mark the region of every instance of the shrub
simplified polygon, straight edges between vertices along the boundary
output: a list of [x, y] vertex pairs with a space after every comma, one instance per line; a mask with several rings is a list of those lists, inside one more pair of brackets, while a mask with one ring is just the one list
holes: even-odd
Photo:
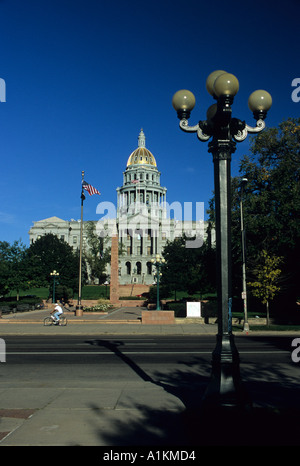
[[8, 297], [0, 300], [0, 306], [3, 307], [3, 306], [10, 309], [11, 310], [15, 308], [19, 308], [23, 310], [27, 310], [30, 308], [37, 308], [37, 306], [42, 304], [42, 299], [36, 296], [27, 296], [23, 297], [19, 297], [21, 298], [17, 301], [16, 297]]
[[[165, 285], [160, 285], [159, 288], [159, 296], [160, 300], [163, 299], [165, 299], [169, 297], [170, 291], [169, 287]], [[151, 286], [149, 290], [148, 297], [150, 303], [155, 303], [157, 298], [157, 286]]]
[[69, 301], [69, 299], [73, 298], [73, 290], [63, 285], [58, 285], [55, 289], [55, 296], [56, 300], [67, 302]]
[[174, 316], [177, 318], [182, 317], [186, 317], [186, 302], [168, 302], [168, 309], [173, 310], [174, 312]]
[[213, 317], [217, 317], [218, 316], [217, 305], [217, 300], [214, 300], [212, 299], [201, 303], [201, 308], [202, 316], [205, 318]]
[[123, 300], [144, 300], [146, 299], [142, 296], [123, 296], [125, 297], [121, 297], [118, 299]]

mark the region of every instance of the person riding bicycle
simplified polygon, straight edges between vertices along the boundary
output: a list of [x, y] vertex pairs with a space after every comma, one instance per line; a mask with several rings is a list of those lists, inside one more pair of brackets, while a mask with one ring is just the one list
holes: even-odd
[[57, 302], [53, 310], [50, 314], [53, 314], [53, 317], [56, 323], [58, 323], [60, 319], [60, 315], [64, 313], [63, 312], [62, 308], [58, 302]]

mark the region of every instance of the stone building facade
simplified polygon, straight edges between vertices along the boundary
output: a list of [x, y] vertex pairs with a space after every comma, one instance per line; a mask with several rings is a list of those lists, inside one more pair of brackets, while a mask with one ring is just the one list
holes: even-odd
[[[112, 234], [117, 231], [122, 252], [119, 256], [119, 285], [140, 284], [150, 285], [154, 283], [153, 273], [154, 269], [152, 260], [158, 255], [162, 255], [167, 240], [172, 240], [185, 234], [190, 238], [186, 243], [186, 247], [200, 247], [207, 236], [207, 224], [203, 220], [204, 212], [200, 213], [199, 221], [188, 221], [182, 219], [182, 208], [178, 203], [168, 204], [166, 198], [167, 189], [161, 185], [160, 178], [161, 174], [158, 169], [155, 157], [146, 147], [145, 133], [141, 130], [138, 139], [138, 147], [130, 154], [123, 176], [123, 185], [117, 188], [117, 206], [115, 219], [101, 219], [95, 222], [97, 233], [105, 237], [105, 247], [110, 247]], [[75, 249], [80, 248], [80, 221], [71, 220], [66, 221], [56, 217], [52, 217], [35, 222], [29, 232], [30, 244], [43, 235], [50, 233], [57, 235]], [[83, 250], [88, 247], [85, 231], [85, 221], [83, 227]], [[171, 211], [178, 214], [179, 218], [170, 218]], [[108, 281], [110, 277], [110, 263], [107, 267]]]

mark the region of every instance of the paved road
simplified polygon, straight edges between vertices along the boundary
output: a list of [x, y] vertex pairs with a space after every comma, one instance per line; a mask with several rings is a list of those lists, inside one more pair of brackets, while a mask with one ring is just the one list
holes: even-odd
[[[202, 420], [199, 412], [200, 400], [209, 380], [211, 352], [215, 345], [215, 336], [106, 335], [100, 338], [93, 335], [84, 334], [64, 336], [6, 336], [7, 350], [7, 363], [1, 365], [0, 390], [0, 429], [3, 439], [0, 445], [100, 445], [107, 446], [150, 445], [172, 445], [177, 446], [215, 443], [236, 444], [243, 442], [251, 444], [266, 444], [266, 426], [272, 432], [271, 441], [276, 444], [282, 442], [295, 444], [294, 418], [282, 418], [255, 420], [255, 429], [249, 431], [249, 419], [231, 432], [230, 437], [218, 434], [215, 426], [208, 425], [214, 418]], [[265, 408], [274, 406], [289, 413], [299, 413], [299, 366], [291, 361], [291, 336], [265, 338], [240, 336], [235, 339], [240, 352], [242, 377], [257, 406]], [[285, 426], [285, 435], [276, 436], [282, 429], [282, 421]], [[243, 434], [239, 439], [242, 426], [246, 427]], [[204, 423], [208, 428], [203, 430]]]

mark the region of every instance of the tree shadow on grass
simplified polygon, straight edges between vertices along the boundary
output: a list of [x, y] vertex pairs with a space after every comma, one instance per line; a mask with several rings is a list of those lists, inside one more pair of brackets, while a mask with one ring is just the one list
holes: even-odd
[[258, 446], [299, 445], [298, 422], [300, 417], [299, 392], [293, 380], [287, 382], [285, 373], [278, 367], [275, 372], [267, 367], [263, 368], [259, 377], [257, 377], [257, 367], [249, 364], [245, 373], [252, 380], [245, 384], [251, 394], [255, 393], [254, 407], [247, 411], [203, 411], [201, 401], [209, 381], [210, 363], [199, 357], [195, 357], [188, 363], [179, 361], [177, 370], [169, 374], [157, 371], [151, 376], [119, 349], [124, 344], [120, 341], [92, 340], [90, 344], [106, 347], [112, 351], [138, 375], [143, 381], [162, 389], [156, 392], [163, 399], [165, 393], [174, 397], [182, 402], [182, 408], [171, 409], [164, 406], [164, 402], [158, 407], [131, 399], [127, 407], [116, 408], [111, 412], [99, 409], [95, 403], [90, 405], [96, 414], [94, 427], [98, 432], [101, 444], [113, 446], [212, 446], [226, 446], [249, 445]]

